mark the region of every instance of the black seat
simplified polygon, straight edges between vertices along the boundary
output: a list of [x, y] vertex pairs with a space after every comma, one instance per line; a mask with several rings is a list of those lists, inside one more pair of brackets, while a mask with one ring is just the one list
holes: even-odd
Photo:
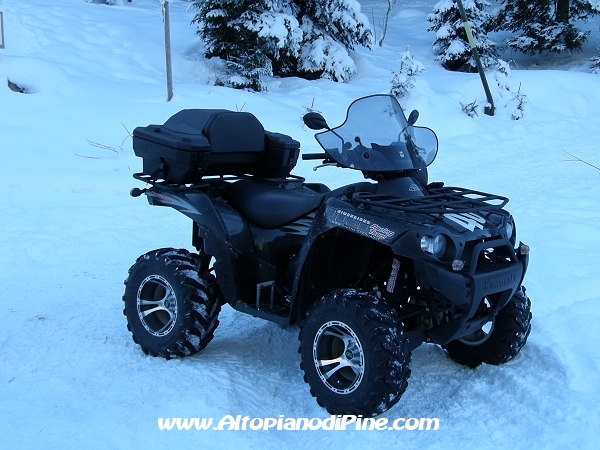
[[224, 191], [224, 196], [234, 208], [240, 212], [244, 217], [264, 228], [276, 228], [295, 221], [315, 210], [320, 206], [326, 194], [319, 194], [301, 186], [295, 189], [288, 189], [277, 184], [248, 180], [241, 180], [227, 186]]
[[[285, 187], [280, 184], [275, 184], [262, 181], [246, 180], [240, 180], [227, 186], [224, 190], [223, 195], [236, 210], [243, 216], [261, 227], [270, 229], [277, 228], [293, 222], [316, 210], [325, 199], [342, 195], [348, 186], [325, 192], [326, 187], [313, 184], [291, 183]], [[365, 182], [353, 184], [356, 191], [362, 191], [375, 192], [376, 184]]]

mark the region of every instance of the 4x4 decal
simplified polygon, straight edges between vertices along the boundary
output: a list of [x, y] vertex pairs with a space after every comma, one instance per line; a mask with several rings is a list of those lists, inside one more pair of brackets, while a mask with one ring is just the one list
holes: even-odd
[[473, 213], [468, 213], [456, 214], [445, 214], [444, 217], [466, 229], [472, 232], [477, 228], [483, 230], [486, 220], [482, 217], [478, 215]]

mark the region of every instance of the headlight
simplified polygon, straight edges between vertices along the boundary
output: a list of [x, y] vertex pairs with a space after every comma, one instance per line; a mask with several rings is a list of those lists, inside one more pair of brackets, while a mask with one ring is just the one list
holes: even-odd
[[509, 240], [511, 238], [514, 230], [514, 224], [512, 223], [513, 222], [507, 221], [505, 226], [506, 232], [506, 236]]
[[437, 235], [436, 237], [424, 236], [421, 239], [421, 248], [424, 253], [431, 255], [439, 259], [445, 253], [446, 247], [446, 238], [442, 235]]

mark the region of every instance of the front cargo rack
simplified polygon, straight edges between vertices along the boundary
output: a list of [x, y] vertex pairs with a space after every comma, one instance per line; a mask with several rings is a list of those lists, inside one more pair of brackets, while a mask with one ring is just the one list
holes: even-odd
[[354, 193], [353, 200], [366, 205], [392, 209], [410, 213], [434, 214], [464, 213], [496, 210], [501, 209], [509, 202], [508, 198], [478, 191], [456, 187], [441, 187], [437, 188], [429, 188], [430, 195], [412, 198], [399, 198], [388, 195], [363, 192]]

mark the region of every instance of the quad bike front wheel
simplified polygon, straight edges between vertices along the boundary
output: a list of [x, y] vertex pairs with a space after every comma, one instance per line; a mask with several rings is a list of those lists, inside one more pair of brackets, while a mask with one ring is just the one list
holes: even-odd
[[158, 249], [142, 255], [129, 270], [129, 275], [125, 283], [125, 292], [123, 298], [125, 306], [123, 313], [127, 318], [127, 326], [134, 340], [146, 354], [167, 358], [187, 356], [202, 350], [212, 339], [217, 326], [220, 307], [218, 288], [214, 279], [201, 265], [199, 256], [182, 249]]
[[476, 367], [483, 363], [497, 365], [510, 361], [517, 355], [526, 342], [531, 330], [531, 303], [525, 292], [525, 288], [521, 286], [507, 304], [498, 313], [493, 319], [473, 334], [447, 344], [443, 346], [453, 360], [465, 366]]
[[304, 378], [317, 402], [331, 414], [361, 415], [368, 417], [382, 413], [397, 403], [407, 387], [410, 374], [409, 364], [411, 356], [402, 325], [397, 319], [395, 311], [386, 307], [381, 300], [372, 294], [351, 289], [344, 289], [331, 292], [312, 306], [307, 314], [300, 333], [301, 368], [304, 372]]

